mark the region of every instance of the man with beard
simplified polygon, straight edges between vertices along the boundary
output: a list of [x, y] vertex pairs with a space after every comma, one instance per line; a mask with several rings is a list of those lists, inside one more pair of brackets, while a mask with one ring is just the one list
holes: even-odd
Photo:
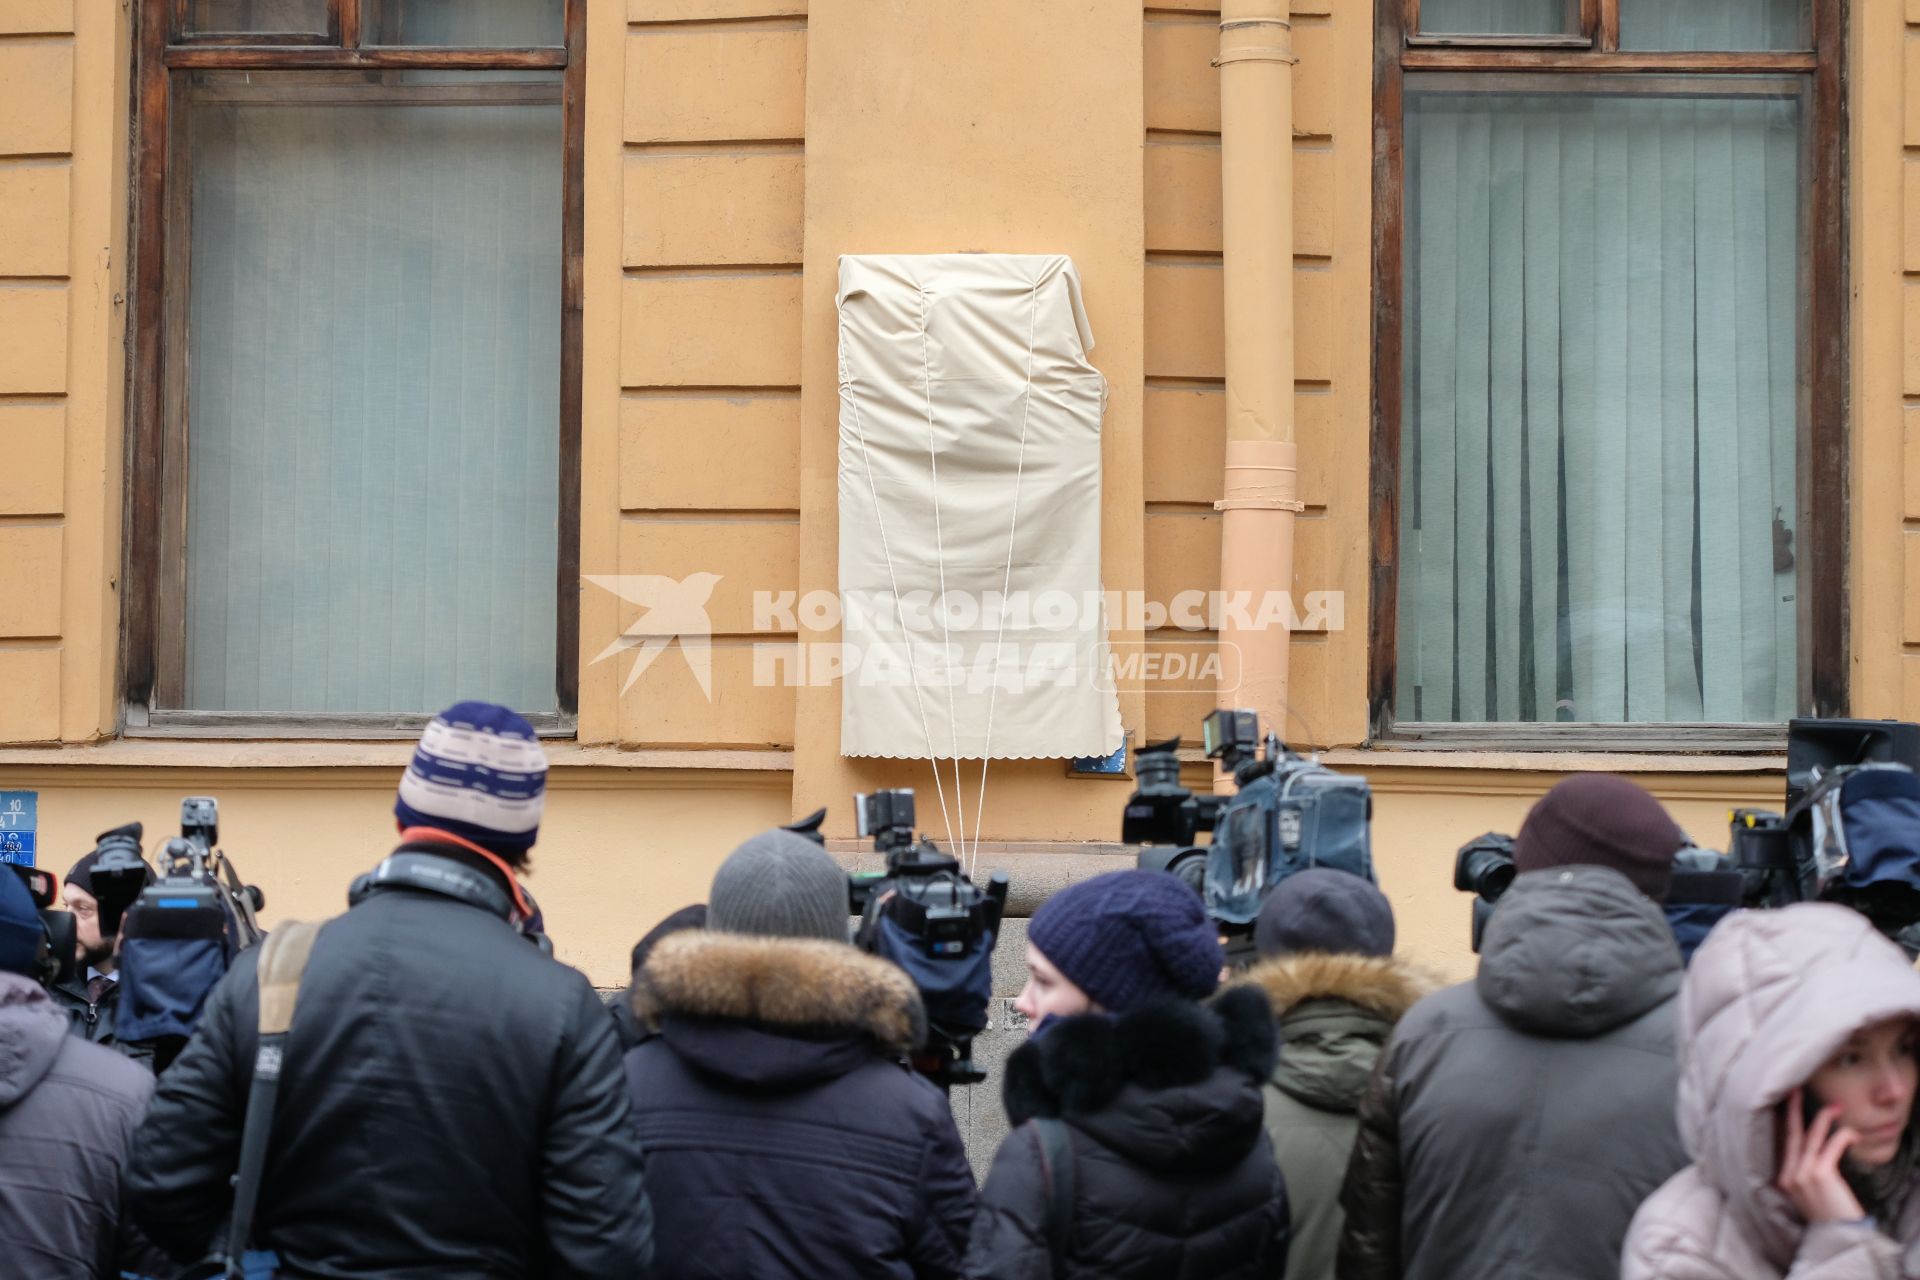
[[[62, 899], [75, 917], [79, 965], [72, 979], [49, 987], [54, 1004], [68, 1013], [73, 1033], [89, 1041], [111, 1047], [131, 1057], [146, 1059], [152, 1055], [119, 1043], [115, 1034], [115, 1016], [118, 997], [118, 975], [115, 957], [116, 935], [103, 934], [92, 875], [101, 851], [98, 846], [74, 865], [62, 883]], [[143, 831], [140, 823], [132, 823], [102, 834], [100, 844], [113, 836], [131, 836], [137, 845]]]

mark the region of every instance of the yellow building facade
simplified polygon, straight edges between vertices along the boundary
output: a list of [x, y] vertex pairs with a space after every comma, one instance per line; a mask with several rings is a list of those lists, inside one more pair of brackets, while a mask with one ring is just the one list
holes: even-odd
[[[578, 568], [583, 575], [715, 575], [711, 692], [672, 648], [629, 684], [627, 658], [596, 661], [638, 617], [638, 606], [587, 582], [578, 591], [577, 695], [548, 745], [553, 772], [532, 883], [561, 952], [605, 987], [623, 981], [627, 947], [660, 915], [702, 897], [713, 866], [740, 837], [827, 805], [836, 848], [852, 849], [851, 792], [912, 785], [932, 811], [928, 765], [842, 757], [839, 689], [755, 680], [753, 594], [833, 590], [837, 574], [838, 332], [833, 290], [841, 254], [1067, 253], [1077, 265], [1108, 395], [1102, 432], [1101, 564], [1106, 588], [1159, 599], [1220, 586], [1222, 473], [1229, 416], [1218, 1], [913, 3], [908, 0], [578, 0], [579, 124]], [[411, 742], [314, 723], [266, 734], [147, 724], [127, 696], [130, 513], [149, 476], [130, 444], [139, 407], [139, 19], [146, 0], [0, 0], [0, 601], [0, 791], [36, 793], [41, 864], [62, 872], [99, 831], [135, 817], [166, 834], [182, 794], [218, 796], [226, 848], [268, 895], [269, 917], [329, 915], [390, 840], [392, 791]], [[1291, 20], [1294, 377], [1299, 486], [1292, 589], [1341, 593], [1338, 624], [1292, 636], [1286, 737], [1373, 782], [1375, 854], [1411, 951], [1440, 970], [1466, 971], [1467, 904], [1451, 887], [1453, 849], [1482, 830], [1514, 830], [1533, 798], [1574, 769], [1618, 770], [1649, 786], [1697, 839], [1718, 845], [1729, 806], [1779, 806], [1785, 732], [1694, 751], [1662, 732], [1542, 745], [1537, 734], [1436, 745], [1376, 733], [1374, 606], [1379, 22], [1373, 3], [1295, 0]], [[1844, 95], [1844, 488], [1808, 500], [1844, 512], [1845, 710], [1855, 716], [1920, 717], [1920, 163], [1920, 3], [1847, 0], [1837, 83]], [[1061, 761], [995, 761], [981, 821], [981, 860], [1040, 887], [1130, 860], [1115, 844], [1129, 779], [1072, 775]], [[1213, 697], [1126, 685], [1119, 706], [1133, 745], [1196, 730]], [[1193, 634], [1114, 632], [1114, 641], [1163, 652], [1195, 645]]]

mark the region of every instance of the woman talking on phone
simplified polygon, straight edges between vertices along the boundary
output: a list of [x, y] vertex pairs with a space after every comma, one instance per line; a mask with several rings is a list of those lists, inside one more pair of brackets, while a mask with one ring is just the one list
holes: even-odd
[[1773, 911], [1742, 911], [1720, 923], [1702, 946], [1683, 984], [1679, 1003], [1681, 1075], [1677, 1115], [1691, 1163], [1645, 1202], [1632, 1222], [1623, 1257], [1623, 1280], [1920, 1280], [1920, 1152], [1915, 1148], [1914, 1101], [1920, 1074], [1920, 978], [1897, 947], [1854, 911], [1833, 904], [1800, 904]]

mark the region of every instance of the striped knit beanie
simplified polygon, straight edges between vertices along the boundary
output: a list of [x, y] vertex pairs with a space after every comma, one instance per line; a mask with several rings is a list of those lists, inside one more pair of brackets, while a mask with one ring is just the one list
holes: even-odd
[[524, 718], [504, 706], [482, 702], [462, 702], [437, 715], [427, 726], [399, 788], [395, 811], [403, 827], [433, 827], [467, 839], [511, 861], [522, 857], [535, 842], [544, 805], [547, 762], [534, 730]]

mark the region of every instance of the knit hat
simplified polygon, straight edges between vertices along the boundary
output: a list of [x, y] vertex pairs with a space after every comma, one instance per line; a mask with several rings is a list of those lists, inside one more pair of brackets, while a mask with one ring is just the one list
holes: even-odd
[[[97, 894], [93, 882], [93, 872], [107, 842], [123, 837], [133, 842], [134, 852], [138, 853], [138, 846], [143, 836], [143, 824], [136, 821], [102, 832], [96, 839], [96, 848], [77, 861], [62, 882], [79, 888], [90, 895]], [[150, 866], [146, 871], [144, 882], [151, 884], [153, 877]]]
[[664, 938], [678, 932], [707, 928], [708, 909], [705, 904], [695, 904], [675, 911], [650, 929], [632, 949], [630, 971], [637, 974], [658, 942]]
[[1207, 915], [1200, 897], [1184, 881], [1164, 872], [1127, 870], [1107, 873], [1066, 887], [1047, 900], [1029, 921], [1028, 940], [1073, 984], [1106, 1011], [1120, 1014], [1157, 998], [1201, 999], [1216, 989], [1224, 960], [1216, 925]]
[[711, 930], [766, 937], [809, 938], [846, 942], [851, 911], [849, 878], [822, 846], [796, 833], [775, 828], [750, 837], [732, 852], [715, 874], [708, 899], [707, 926]]
[[1556, 785], [1532, 807], [1514, 843], [1513, 856], [1518, 873], [1571, 864], [1607, 866], [1626, 875], [1643, 895], [1659, 903], [1666, 899], [1671, 881], [1673, 856], [1689, 841], [1656, 799], [1637, 784], [1614, 774], [1573, 774]]
[[32, 977], [37, 966], [44, 930], [31, 894], [18, 874], [0, 866], [0, 970]]
[[1292, 874], [1280, 882], [1267, 897], [1254, 927], [1257, 952], [1263, 959], [1298, 952], [1310, 952], [1388, 957], [1395, 945], [1395, 921], [1388, 899], [1372, 882], [1358, 875], [1326, 867], [1314, 867]]
[[427, 726], [400, 785], [394, 810], [403, 827], [430, 826], [471, 841], [511, 861], [519, 860], [535, 842], [543, 809], [547, 762], [534, 730], [524, 718], [506, 707], [484, 702], [461, 702], [438, 714]]

